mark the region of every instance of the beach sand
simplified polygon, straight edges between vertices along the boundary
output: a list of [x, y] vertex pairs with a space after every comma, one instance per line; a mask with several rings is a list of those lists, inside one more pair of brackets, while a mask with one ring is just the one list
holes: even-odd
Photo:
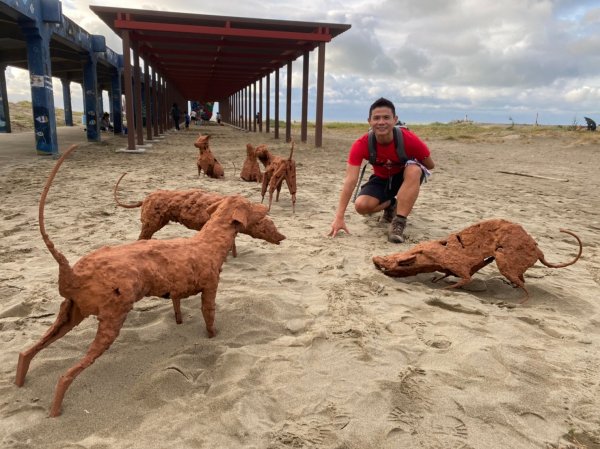
[[[298, 192], [295, 215], [286, 186], [269, 214], [287, 239], [277, 246], [239, 234], [237, 242], [238, 257], [225, 261], [217, 295], [216, 338], [207, 338], [198, 295], [182, 300], [183, 324], [176, 325], [170, 301], [152, 296], [136, 303], [113, 346], [73, 382], [65, 396], [61, 417], [47, 418], [57, 379], [84, 355], [96, 332], [97, 320], [91, 317], [34, 357], [23, 388], [14, 385], [17, 354], [39, 340], [54, 320], [61, 300], [57, 287], [58, 268], [41, 239], [37, 220], [40, 192], [56, 160], [40, 156], [3, 158], [0, 170], [0, 294], [0, 448], [270, 448], [384, 449], [389, 448], [600, 448], [600, 234], [600, 143], [583, 132], [527, 134], [499, 127], [474, 136], [424, 138], [437, 165], [409, 219], [405, 244], [389, 244], [378, 216], [360, 217], [350, 206], [346, 215], [351, 234], [326, 238], [337, 204], [348, 148], [358, 135], [342, 130], [326, 132], [322, 148], [296, 142]], [[275, 154], [288, 155], [290, 145], [263, 133], [247, 133], [227, 127], [206, 126], [213, 150], [226, 169], [223, 181], [197, 175], [193, 143], [200, 129], [168, 133], [140, 155], [114, 152], [127, 144], [123, 138], [110, 136], [101, 143], [84, 143], [63, 164], [49, 192], [45, 213], [46, 232], [73, 265], [80, 257], [100, 247], [134, 241], [139, 233], [139, 210], [118, 208], [113, 201], [113, 185], [124, 170], [129, 173], [120, 186], [120, 201], [137, 202], [153, 190], [199, 188], [261, 201], [260, 185], [239, 179], [246, 143], [266, 143]], [[443, 289], [452, 279], [432, 283], [435, 273], [395, 280], [376, 270], [371, 257], [403, 251], [424, 240], [437, 239], [488, 218], [503, 218], [519, 223], [534, 237], [550, 263], [571, 261], [578, 249], [575, 240], [558, 228], [574, 230], [584, 242], [582, 259], [572, 266], [555, 270], [538, 263], [524, 274], [531, 299], [521, 306], [522, 291], [511, 286], [492, 263], [475, 275], [472, 283], [461, 289]], [[154, 236], [160, 239], [189, 236], [194, 232], [172, 223]], [[541, 176], [519, 176], [501, 171]]]

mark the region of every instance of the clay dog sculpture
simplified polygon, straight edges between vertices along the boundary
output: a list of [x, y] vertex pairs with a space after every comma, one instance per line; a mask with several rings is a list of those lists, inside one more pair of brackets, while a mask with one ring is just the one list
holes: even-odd
[[295, 162], [292, 158], [294, 149], [294, 142], [292, 142], [290, 154], [287, 159], [274, 155], [263, 145], [256, 148], [256, 155], [266, 168], [263, 176], [261, 193], [263, 201], [268, 185], [269, 191], [269, 211], [271, 207], [273, 192], [277, 189], [276, 200], [279, 201], [279, 194], [281, 190], [283, 181], [285, 180], [292, 198], [292, 202], [293, 212], [295, 212], [296, 192], [296, 166]]
[[261, 172], [256, 153], [257, 149], [263, 147], [267, 148], [263, 144], [255, 148], [249, 142], [246, 147], [247, 152], [247, 156], [244, 162], [240, 175], [241, 179], [245, 181], [252, 182], [261, 182], [263, 177]]
[[[149, 239], [157, 232], [170, 222], [177, 222], [193, 230], [200, 231], [210, 218], [210, 211], [215, 210], [213, 206], [224, 200], [227, 196], [216, 193], [204, 191], [200, 189], [178, 190], [158, 190], [150, 193], [141, 201], [130, 204], [121, 203], [118, 198], [117, 193], [120, 182], [127, 173], [123, 173], [116, 184], [113, 191], [115, 203], [120, 206], [126, 208], [134, 208], [141, 207], [140, 218], [142, 225], [138, 240]], [[264, 218], [255, 223], [250, 223], [247, 228], [239, 231], [254, 238], [277, 244], [285, 238], [277, 229], [269, 217]], [[232, 248], [233, 257], [236, 256], [235, 242]]]
[[206, 176], [214, 178], [224, 178], [224, 171], [223, 167], [215, 157], [209, 147], [209, 143], [210, 135], [205, 135], [199, 134], [199, 136], [193, 145], [199, 149], [199, 153], [197, 159], [198, 174], [199, 176], [203, 170]]
[[125, 320], [134, 303], [147, 296], [156, 296], [172, 300], [177, 324], [182, 322], [180, 300], [201, 292], [202, 312], [209, 338], [215, 336], [215, 302], [221, 268], [236, 235], [240, 229], [245, 229], [267, 217], [267, 206], [252, 203], [241, 196], [231, 196], [212, 206], [211, 217], [200, 232], [193, 237], [167, 240], [143, 240], [111, 247], [103, 247], [84, 256], [72, 267], [65, 256], [55, 248], [46, 232], [44, 222], [44, 206], [50, 186], [62, 162], [76, 147], [71, 147], [57, 162], [48, 179], [42, 193], [39, 208], [39, 224], [43, 241], [59, 266], [59, 293], [64, 298], [55, 322], [38, 342], [28, 349], [20, 353], [15, 382], [18, 387], [23, 385], [31, 361], [37, 353], [66, 334], [90, 314], [98, 317], [97, 333], [85, 356], [62, 375], [58, 381], [49, 416], [59, 416], [65, 393], [75, 378], [107, 350], [116, 339]]
[[574, 264], [582, 255], [582, 243], [578, 236], [568, 230], [560, 229], [560, 232], [572, 235], [579, 242], [579, 252], [572, 261], [561, 264], [552, 264], [546, 261], [544, 255], [534, 240], [520, 225], [501, 219], [493, 219], [477, 223], [457, 233], [450, 234], [446, 239], [423, 242], [404, 252], [383, 256], [373, 256], [373, 263], [385, 274], [392, 277], [401, 277], [412, 276], [420, 273], [437, 272], [445, 273], [445, 277], [453, 275], [461, 279], [457, 282], [445, 288], [456, 288], [469, 283], [473, 274], [495, 260], [500, 273], [526, 293], [521, 302], [523, 304], [530, 296], [524, 284], [524, 272], [539, 260], [545, 267], [560, 268]]

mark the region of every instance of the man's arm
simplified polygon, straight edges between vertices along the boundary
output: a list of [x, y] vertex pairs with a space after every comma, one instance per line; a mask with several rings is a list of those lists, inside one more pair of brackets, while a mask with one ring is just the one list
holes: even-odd
[[356, 166], [347, 164], [346, 174], [344, 179], [334, 220], [332, 223], [329, 236], [335, 237], [340, 230], [344, 230], [346, 233], [351, 234], [350, 233], [345, 224], [344, 215], [351, 198], [359, 176], [360, 170], [360, 166]]
[[430, 170], [434, 168], [435, 166], [435, 164], [430, 155], [424, 159], [420, 161], [426, 168]]

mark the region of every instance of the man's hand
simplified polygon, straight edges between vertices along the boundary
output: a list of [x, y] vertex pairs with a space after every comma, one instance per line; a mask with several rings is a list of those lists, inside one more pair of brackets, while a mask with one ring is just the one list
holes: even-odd
[[328, 236], [333, 237], [337, 235], [340, 230], [343, 230], [345, 233], [350, 234], [350, 233], [347, 227], [343, 218], [341, 219], [335, 219], [332, 224], [330, 232], [329, 232]]

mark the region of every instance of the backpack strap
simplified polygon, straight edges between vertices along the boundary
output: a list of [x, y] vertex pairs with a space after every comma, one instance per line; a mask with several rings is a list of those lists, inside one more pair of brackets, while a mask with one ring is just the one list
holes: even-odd
[[[393, 131], [393, 136], [397, 154], [401, 165], [404, 165], [408, 160], [405, 152], [403, 134], [400, 128], [394, 126]], [[373, 131], [369, 131], [368, 141], [369, 157], [369, 163], [372, 165], [376, 165], [377, 142]]]

